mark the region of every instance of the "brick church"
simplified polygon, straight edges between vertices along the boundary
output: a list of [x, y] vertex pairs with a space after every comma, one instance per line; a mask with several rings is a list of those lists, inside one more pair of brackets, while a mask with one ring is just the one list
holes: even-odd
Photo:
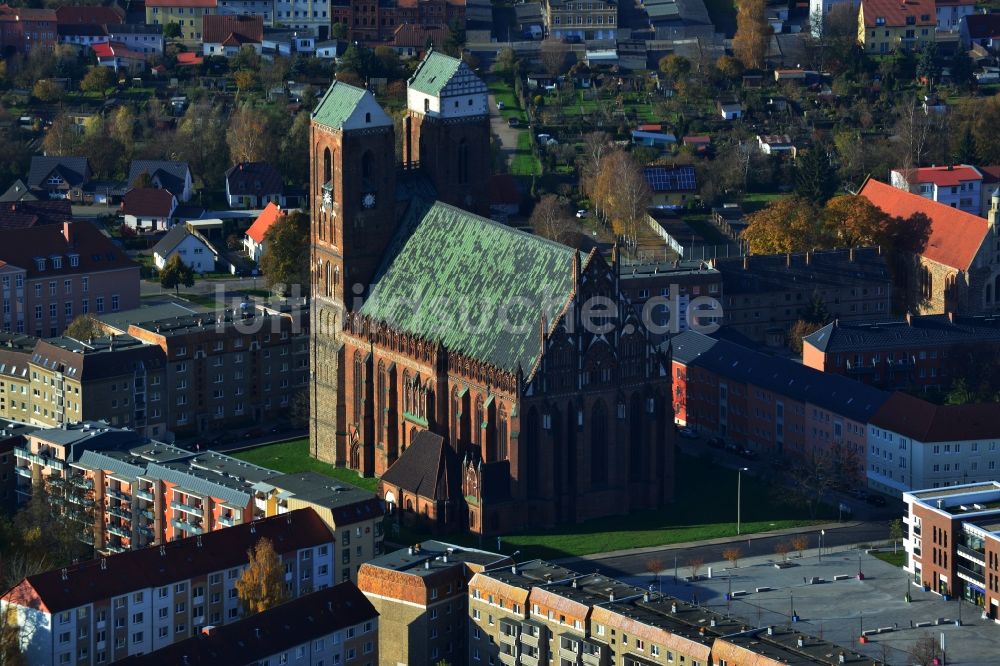
[[312, 330], [311, 447], [315, 458], [380, 478], [379, 495], [407, 521], [421, 521], [439, 529], [466, 529], [479, 534], [498, 534], [656, 507], [672, 498], [674, 483], [671, 383], [668, 360], [654, 347], [640, 317], [619, 288], [617, 251], [608, 263], [596, 250], [587, 254], [480, 217], [488, 205], [487, 184], [492, 164], [487, 87], [464, 62], [431, 50], [408, 83], [407, 111], [402, 123], [402, 164], [397, 160], [394, 122], [368, 91], [335, 81], [313, 113], [311, 131], [312, 248]]

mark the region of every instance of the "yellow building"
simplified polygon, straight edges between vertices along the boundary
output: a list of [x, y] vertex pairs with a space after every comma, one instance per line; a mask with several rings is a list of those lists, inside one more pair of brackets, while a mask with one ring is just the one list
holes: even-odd
[[858, 17], [858, 41], [868, 54], [884, 54], [900, 50], [913, 50], [926, 43], [935, 42], [936, 9], [934, 0], [862, 0]]
[[181, 32], [181, 41], [188, 42], [201, 42], [203, 35], [203, 16], [216, 14], [217, 0], [147, 0], [145, 5], [146, 9], [146, 23], [165, 26], [172, 22], [179, 25]]

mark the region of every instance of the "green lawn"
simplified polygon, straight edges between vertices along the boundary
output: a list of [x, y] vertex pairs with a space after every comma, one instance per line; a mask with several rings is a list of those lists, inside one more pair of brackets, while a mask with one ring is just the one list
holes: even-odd
[[878, 559], [897, 567], [903, 567], [906, 562], [906, 553], [904, 549], [900, 548], [895, 552], [872, 552], [871, 554]]
[[179, 296], [183, 299], [201, 306], [211, 308], [216, 308], [219, 304], [215, 297], [216, 296], [205, 294], [190, 294], [181, 292]]
[[511, 162], [511, 172], [513, 175], [524, 176], [541, 175], [542, 171], [540, 161], [533, 154], [531, 148], [531, 136], [527, 131], [523, 131], [518, 134], [518, 142], [516, 151]]
[[360, 488], [375, 492], [378, 479], [361, 477], [352, 471], [330, 465], [312, 458], [309, 453], [307, 437], [296, 440], [264, 446], [232, 454], [237, 458], [264, 467], [287, 473], [310, 471], [319, 473]]

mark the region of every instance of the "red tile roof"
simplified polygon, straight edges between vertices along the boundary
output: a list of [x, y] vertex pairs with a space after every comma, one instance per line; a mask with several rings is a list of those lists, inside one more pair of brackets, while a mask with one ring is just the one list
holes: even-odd
[[126, 552], [27, 577], [3, 596], [5, 600], [52, 613], [56, 613], [149, 587], [157, 587], [245, 564], [248, 550], [264, 537], [270, 539], [279, 555], [304, 548], [317, 546], [331, 541], [331, 533], [314, 510], [307, 508], [245, 524], [210, 532], [201, 536], [172, 541], [162, 546]]
[[711, 137], [708, 135], [691, 135], [683, 137], [682, 142], [686, 145], [705, 145], [711, 143]]
[[283, 213], [278, 205], [271, 201], [261, 213], [247, 231], [246, 234], [257, 243], [262, 243], [270, 227], [274, 224]]
[[171, 214], [176, 204], [174, 196], [166, 190], [150, 187], [131, 189], [124, 195], [122, 205], [122, 212], [127, 215], [131, 215], [139, 217], [149, 217], [166, 218]]
[[976, 181], [982, 180], [982, 176], [975, 168], [965, 165], [950, 166], [922, 167], [916, 170], [916, 183], [933, 183], [941, 187], [959, 186], [961, 182]]
[[261, 43], [263, 35], [263, 20], [261, 16], [226, 15], [210, 15], [203, 18], [203, 43], [210, 44], [219, 44], [238, 45], [249, 42]]
[[922, 213], [930, 219], [931, 225], [928, 241], [921, 255], [940, 264], [962, 270], [968, 270], [985, 239], [988, 229], [988, 220], [979, 217], [869, 178], [858, 193], [880, 209], [895, 217], [908, 218], [916, 213]]
[[1000, 166], [983, 166], [979, 167], [979, 170], [983, 175], [983, 184], [991, 184], [1000, 182]]
[[936, 405], [902, 392], [896, 392], [891, 395], [870, 420], [870, 424], [922, 442], [958, 441], [978, 439], [994, 439], [1000, 436], [1000, 403], [983, 403], [964, 405]]
[[442, 26], [423, 26], [413, 23], [405, 23], [398, 26], [394, 32], [391, 44], [396, 47], [409, 47], [421, 49], [425, 48], [428, 43], [441, 44], [447, 39], [448, 29]]
[[[862, 0], [862, 10], [866, 27], [904, 27], [907, 23], [907, 17], [913, 17], [915, 26], [936, 26], [936, 8], [934, 0]], [[878, 18], [884, 18], [884, 24], [877, 23]]]
[[120, 24], [124, 22], [124, 13], [118, 7], [90, 6], [61, 6], [55, 10], [58, 25], [77, 24], [93, 24], [97, 25]]
[[14, 21], [47, 21], [54, 22], [57, 20], [55, 11], [51, 9], [41, 9], [22, 7], [10, 7], [5, 4], [0, 6], [0, 19], [4, 19]]
[[204, 62], [204, 58], [196, 53], [192, 52], [181, 52], [177, 54], [177, 59], [178, 65], [184, 66], [195, 65], [199, 65]]
[[[57, 224], [46, 224], [25, 228], [0, 231], [0, 260], [26, 269], [29, 279], [41, 276], [68, 275], [139, 267], [106, 236], [101, 233], [92, 223], [80, 220], [61, 225]], [[39, 271], [33, 257], [65, 256], [79, 254], [78, 266], [73, 267], [68, 260], [63, 260], [61, 269], [53, 269], [51, 261], [46, 262], [45, 271]], [[70, 240], [65, 236], [68, 230]]]

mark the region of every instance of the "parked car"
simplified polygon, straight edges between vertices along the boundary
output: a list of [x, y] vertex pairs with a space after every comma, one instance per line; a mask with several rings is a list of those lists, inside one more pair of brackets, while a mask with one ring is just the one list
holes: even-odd
[[502, 110], [506, 107], [505, 106], [504, 102], [500, 101], [496, 101], [496, 107], [498, 110]]
[[509, 118], [507, 122], [508, 122], [508, 126], [512, 128], [515, 128], [519, 126], [519, 122], [517, 118]]
[[589, 213], [586, 209], [579, 209], [576, 213], [576, 217], [581, 219], [584, 218], [588, 217]]
[[726, 442], [724, 447], [726, 451], [739, 454], [743, 448], [732, 442]]
[[698, 435], [692, 428], [686, 427], [680, 427], [677, 432], [680, 436], [684, 438], [693, 439], [697, 439]]

